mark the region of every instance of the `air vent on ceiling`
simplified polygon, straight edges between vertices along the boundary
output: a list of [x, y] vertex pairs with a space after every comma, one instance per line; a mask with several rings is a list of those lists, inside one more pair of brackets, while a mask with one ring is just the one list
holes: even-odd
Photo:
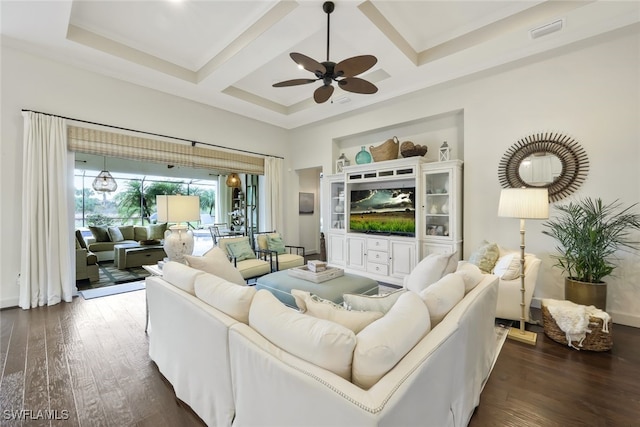
[[564, 19], [560, 19], [544, 25], [530, 30], [530, 35], [531, 39], [535, 39], [549, 34], [558, 31], [562, 29], [564, 25]]

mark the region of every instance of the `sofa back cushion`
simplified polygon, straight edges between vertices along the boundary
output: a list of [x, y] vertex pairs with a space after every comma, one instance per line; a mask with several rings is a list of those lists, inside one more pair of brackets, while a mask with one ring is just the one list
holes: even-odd
[[189, 266], [217, 276], [237, 285], [246, 285], [246, 282], [243, 278], [239, 270], [230, 263], [225, 253], [218, 247], [214, 247], [202, 256], [197, 256], [185, 255], [185, 258]]
[[329, 300], [323, 299], [306, 291], [296, 289], [292, 289], [291, 292], [300, 311], [317, 318], [329, 320], [344, 326], [351, 330], [356, 334], [369, 324], [383, 316], [383, 313], [378, 311], [365, 311], [349, 310], [342, 305], [337, 304]]
[[134, 230], [134, 235], [132, 240], [139, 241], [137, 242], [141, 241], [150, 240], [149, 235], [149, 231], [147, 227], [145, 226], [135, 226], [133, 232]]
[[165, 263], [162, 269], [163, 273], [163, 279], [173, 285], [195, 296], [195, 280], [200, 274], [205, 274], [203, 271], [192, 268], [177, 262], [172, 261]]
[[465, 287], [465, 294], [467, 293], [477, 286], [483, 279], [485, 275], [476, 265], [471, 263], [467, 261], [459, 261], [458, 266], [455, 273], [461, 276], [463, 279]]
[[256, 292], [255, 287], [232, 283], [220, 277], [206, 273], [196, 276], [194, 287], [196, 296], [208, 304], [238, 321], [243, 323], [248, 324], [249, 310], [252, 301]]
[[405, 287], [410, 290], [417, 293], [434, 283], [447, 274], [454, 272], [457, 266], [457, 253], [449, 254], [431, 254], [420, 261], [407, 277], [405, 283]]
[[426, 306], [417, 294], [410, 292], [406, 292], [400, 295], [396, 302], [386, 314], [366, 327], [356, 336], [357, 342], [353, 357], [352, 382], [365, 390], [372, 386], [399, 362], [431, 329], [429, 313]]
[[164, 239], [164, 235], [167, 229], [167, 223], [159, 223], [157, 224], [150, 224], [148, 227], [148, 234], [147, 239], [150, 240], [160, 240]]
[[420, 292], [420, 296], [428, 308], [432, 328], [436, 326], [448, 313], [456, 304], [462, 300], [465, 294], [465, 286], [463, 277], [460, 274], [452, 273], [445, 276], [432, 285]]
[[286, 306], [267, 290], [259, 290], [254, 297], [249, 314], [249, 325], [275, 345], [287, 352], [311, 363], [328, 370], [348, 380], [351, 378], [351, 369], [354, 349], [356, 345], [356, 336], [351, 330], [337, 323], [303, 314]]
[[126, 226], [120, 226], [118, 227], [122, 235], [124, 240], [134, 240], [134, 226], [130, 225]]

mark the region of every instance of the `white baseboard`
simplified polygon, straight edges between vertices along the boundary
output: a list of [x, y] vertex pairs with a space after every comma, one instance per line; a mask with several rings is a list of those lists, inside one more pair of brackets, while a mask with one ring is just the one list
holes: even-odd
[[[613, 311], [608, 311], [608, 313], [612, 318], [614, 324], [619, 324], [633, 327], [640, 328], [640, 316], [638, 315], [626, 313], [621, 313]], [[533, 297], [531, 304], [531, 307], [537, 308], [541, 308], [541, 299], [537, 297]]]
[[17, 307], [19, 303], [19, 297], [13, 297], [9, 298], [6, 298], [0, 299], [0, 309], [8, 308]]

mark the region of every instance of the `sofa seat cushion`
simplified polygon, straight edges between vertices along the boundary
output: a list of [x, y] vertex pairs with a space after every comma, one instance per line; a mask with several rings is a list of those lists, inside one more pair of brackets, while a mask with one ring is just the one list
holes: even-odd
[[337, 304], [329, 300], [323, 299], [308, 292], [295, 289], [292, 289], [291, 293], [295, 299], [297, 305], [301, 312], [317, 318], [324, 319], [340, 324], [348, 328], [357, 334], [365, 327], [374, 321], [382, 317], [384, 313], [377, 311], [359, 311], [349, 310], [342, 305]]
[[256, 292], [255, 287], [246, 286], [246, 284], [239, 285], [228, 281], [222, 278], [208, 273], [196, 276], [194, 285], [195, 295], [200, 299], [238, 321], [248, 324], [249, 310], [251, 303]]
[[365, 390], [372, 386], [389, 371], [430, 331], [430, 319], [428, 309], [418, 295], [412, 292], [403, 292], [397, 301], [386, 314], [366, 327], [356, 336], [357, 342], [353, 357], [352, 382]]
[[242, 276], [245, 280], [251, 278], [265, 275], [271, 273], [271, 266], [269, 262], [260, 259], [254, 258], [237, 262], [237, 268]]
[[200, 275], [205, 274], [203, 271], [192, 268], [184, 264], [172, 261], [165, 263], [162, 269], [163, 273], [163, 279], [173, 285], [195, 296], [195, 280]]
[[431, 328], [435, 327], [448, 313], [450, 310], [462, 300], [465, 294], [465, 289], [464, 280], [461, 274], [452, 273], [445, 276], [432, 285], [420, 292], [420, 296], [428, 308], [431, 322]]
[[305, 261], [303, 257], [295, 254], [284, 253], [278, 255], [278, 270], [284, 270], [292, 268], [297, 267], [303, 266]]
[[234, 267], [228, 259], [225, 253], [218, 247], [214, 247], [202, 256], [197, 256], [185, 255], [185, 258], [189, 266], [204, 271], [222, 278], [230, 282], [240, 285], [246, 284], [245, 280], [238, 269]]
[[332, 372], [350, 381], [353, 354], [356, 343], [356, 337], [352, 330], [336, 323], [301, 313], [286, 306], [268, 291], [259, 289], [254, 297], [249, 314], [249, 325], [269, 341], [283, 350], [291, 354]]

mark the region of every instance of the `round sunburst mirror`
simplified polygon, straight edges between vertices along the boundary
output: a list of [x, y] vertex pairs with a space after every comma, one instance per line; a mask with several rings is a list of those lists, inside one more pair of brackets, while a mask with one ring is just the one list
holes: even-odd
[[500, 161], [498, 174], [500, 183], [503, 188], [517, 188], [528, 187], [547, 188], [549, 193], [549, 201], [553, 202], [563, 199], [575, 191], [586, 178], [589, 168], [589, 162], [587, 154], [577, 141], [568, 136], [557, 133], [538, 133], [523, 138], [509, 148]]

